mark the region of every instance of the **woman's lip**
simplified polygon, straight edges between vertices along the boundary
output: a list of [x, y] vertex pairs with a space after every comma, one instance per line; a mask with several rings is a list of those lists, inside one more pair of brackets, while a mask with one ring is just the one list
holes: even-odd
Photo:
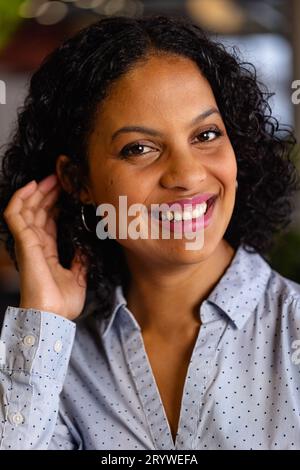
[[[218, 197], [218, 195], [217, 194], [213, 194], [206, 202], [207, 202], [207, 205], [206, 210], [204, 215], [203, 213], [204, 217], [208, 211], [209, 212], [210, 207], [213, 206]], [[152, 217], [159, 220], [160, 221], [162, 221], [161, 215], [161, 211], [154, 210], [152, 211], [150, 210], [149, 212], [151, 217]], [[182, 222], [183, 221], [177, 221], [173, 219], [170, 221], [168, 221], [172, 224]], [[194, 216], [193, 218], [189, 220], [195, 220]], [[185, 221], [186, 223], [188, 222], [186, 221]]]
[[[188, 232], [194, 232], [202, 229], [207, 227], [210, 223], [213, 215], [215, 206], [218, 196], [216, 195], [211, 198], [211, 202], [207, 208], [206, 213], [201, 216], [194, 218], [185, 221], [165, 220], [158, 219], [159, 224], [166, 229], [171, 232], [182, 232], [182, 226]], [[157, 220], [157, 215], [153, 217]]]
[[[193, 198], [192, 200], [184, 199], [172, 202], [173, 203], [161, 203], [156, 205], [163, 205], [165, 210], [166, 210], [168, 206], [172, 211], [172, 205], [177, 203], [181, 205], [182, 210], [184, 210], [186, 205], [188, 210], [189, 209], [191, 205], [195, 207], [203, 202], [208, 202], [209, 200], [209, 204], [217, 199], [218, 195], [219, 194], [213, 193], [207, 193], [203, 194], [198, 197]], [[150, 209], [148, 211], [152, 217], [158, 218], [159, 211]], [[174, 206], [173, 209], [174, 211]]]
[[216, 198], [217, 194], [215, 193], [203, 193], [199, 195], [192, 198], [186, 199], [188, 198], [176, 200], [171, 202], [161, 203], [159, 204], [163, 204], [170, 207], [175, 204], [176, 204], [180, 205], [184, 210], [185, 205], [190, 205], [195, 206], [202, 203], [215, 196]]

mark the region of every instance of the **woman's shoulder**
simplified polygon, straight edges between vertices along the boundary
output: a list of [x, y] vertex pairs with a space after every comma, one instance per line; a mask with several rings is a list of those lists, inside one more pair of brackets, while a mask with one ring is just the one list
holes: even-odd
[[241, 246], [237, 252], [236, 259], [243, 269], [240, 268], [238, 275], [243, 275], [244, 279], [245, 289], [250, 285], [253, 291], [256, 289], [255, 294], [258, 292], [263, 295], [264, 301], [279, 305], [283, 302], [299, 306], [300, 300], [300, 281], [293, 280], [285, 276], [275, 269], [273, 268], [272, 263], [266, 256], [261, 254], [252, 248]]
[[[299, 283], [284, 276], [274, 269], [271, 269], [271, 273], [264, 301], [265, 315], [265, 324], [271, 334], [279, 340], [279, 344], [284, 360], [286, 360], [286, 352], [293, 365], [298, 367], [300, 363], [300, 283]], [[300, 378], [297, 367], [297, 381]]]
[[[266, 325], [269, 325], [270, 331], [274, 331], [275, 336], [281, 337], [282, 344], [289, 344], [291, 349], [291, 355], [296, 347], [297, 353], [299, 353], [300, 339], [300, 285], [299, 283], [284, 276], [274, 269], [271, 269], [271, 272], [267, 288], [265, 292], [264, 301], [264, 316], [266, 321]], [[272, 323], [274, 328], [271, 327]]]
[[277, 300], [277, 302], [284, 301], [291, 304], [299, 305], [300, 299], [300, 283], [287, 277], [286, 277], [274, 269], [272, 267], [271, 270], [269, 281], [267, 288], [267, 293], [271, 299]]

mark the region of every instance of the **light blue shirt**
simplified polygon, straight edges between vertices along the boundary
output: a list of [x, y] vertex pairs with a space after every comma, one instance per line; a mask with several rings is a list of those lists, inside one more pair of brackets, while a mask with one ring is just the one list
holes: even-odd
[[132, 313], [128, 310], [121, 286], [116, 287], [115, 303], [110, 317], [104, 320], [97, 314], [81, 316], [74, 322], [52, 313], [7, 306], [1, 337], [0, 391], [1, 395], [0, 420], [0, 449], [68, 449], [125, 450], [268, 449], [300, 449], [300, 286], [276, 273], [259, 254], [249, 254], [241, 245], [226, 271], [207, 299], [202, 302], [199, 311], [201, 326], [192, 354], [184, 386], [177, 437], [174, 444], [161, 399], [144, 346], [140, 327]]

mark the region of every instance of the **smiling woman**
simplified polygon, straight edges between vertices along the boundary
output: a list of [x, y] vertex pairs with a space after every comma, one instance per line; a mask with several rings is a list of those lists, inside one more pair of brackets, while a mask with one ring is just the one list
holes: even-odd
[[[295, 141], [291, 132], [282, 133], [268, 106], [268, 93], [256, 79], [255, 69], [227, 52], [222, 44], [211, 41], [199, 27], [183, 19], [161, 16], [134, 19], [123, 17], [105, 18], [78, 33], [50, 55], [33, 76], [13, 140], [4, 155], [0, 190], [1, 226], [7, 249], [20, 273], [21, 299], [19, 308], [7, 306], [1, 338], [6, 355], [0, 368], [3, 397], [0, 449], [171, 449], [300, 448], [300, 408], [295, 396], [300, 385], [297, 357], [300, 322], [300, 287], [271, 269], [265, 258], [275, 234], [288, 224], [292, 209], [292, 197], [299, 186], [296, 170], [288, 155]], [[124, 211], [119, 199], [125, 196], [129, 208], [146, 207], [146, 224], [153, 223], [152, 204], [161, 207], [156, 221], [160, 234], [167, 225], [170, 237], [131, 237], [127, 229], [135, 213]], [[96, 207], [102, 204], [115, 208], [116, 238], [98, 239]], [[187, 251], [184, 237], [176, 237], [184, 225], [187, 233], [200, 233], [202, 242], [199, 248]]]

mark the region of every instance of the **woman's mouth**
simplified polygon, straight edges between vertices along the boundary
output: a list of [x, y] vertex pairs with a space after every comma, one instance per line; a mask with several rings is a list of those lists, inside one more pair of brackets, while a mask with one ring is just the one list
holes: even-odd
[[207, 201], [200, 204], [194, 205], [191, 207], [187, 207], [180, 211], [174, 211], [170, 210], [162, 212], [163, 211], [159, 212], [159, 220], [165, 220], [177, 222], [195, 219], [201, 216], [206, 214], [209, 208], [213, 203], [216, 196], [213, 196]]
[[181, 231], [183, 226], [186, 231], [195, 231], [198, 229], [207, 227], [211, 220], [216, 200], [218, 196], [214, 195], [206, 201], [201, 203], [190, 205], [192, 204], [183, 205], [182, 210], [167, 210], [151, 213], [151, 216], [159, 220], [161, 225], [164, 227], [169, 227], [170, 231]]

